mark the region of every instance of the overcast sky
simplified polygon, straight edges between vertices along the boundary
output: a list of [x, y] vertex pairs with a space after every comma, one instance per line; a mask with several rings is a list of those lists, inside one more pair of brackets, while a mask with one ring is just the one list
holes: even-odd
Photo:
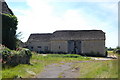
[[116, 47], [118, 44], [118, 0], [16, 0], [6, 0], [9, 6], [17, 17], [19, 22], [18, 24], [18, 28], [17, 32], [22, 32], [22, 37], [25, 37], [21, 40], [25, 42], [28, 38], [31, 33], [51, 33], [57, 30], [94, 30], [92, 29], [103, 30], [106, 34], [106, 46], [109, 47]]

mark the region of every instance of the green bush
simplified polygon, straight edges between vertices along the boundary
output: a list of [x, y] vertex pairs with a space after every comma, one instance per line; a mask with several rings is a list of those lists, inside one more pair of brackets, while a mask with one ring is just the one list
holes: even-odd
[[120, 54], [120, 47], [119, 46], [117, 47], [112, 51], [115, 53]]
[[115, 52], [116, 53], [120, 54], [120, 49], [116, 49]]
[[9, 48], [5, 48], [2, 50], [0, 50], [0, 54], [2, 55], [2, 62], [3, 68], [5, 65], [14, 66], [15, 66], [19, 64], [30, 64], [30, 59], [32, 55], [31, 51], [27, 49], [22, 49], [17, 51], [8, 49]]

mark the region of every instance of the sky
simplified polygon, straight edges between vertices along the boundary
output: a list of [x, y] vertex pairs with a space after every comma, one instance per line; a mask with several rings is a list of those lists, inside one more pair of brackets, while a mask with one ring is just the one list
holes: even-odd
[[17, 16], [18, 20], [18, 28], [17, 33], [20, 32], [22, 32], [21, 40], [24, 42], [26, 42], [28, 38], [31, 33], [51, 33], [57, 30], [102, 30], [105, 32], [106, 38], [106, 47], [111, 47], [116, 48], [114, 47], [118, 46], [118, 0], [7, 0], [5, 1], [9, 4], [7, 5], [12, 9], [13, 13]]

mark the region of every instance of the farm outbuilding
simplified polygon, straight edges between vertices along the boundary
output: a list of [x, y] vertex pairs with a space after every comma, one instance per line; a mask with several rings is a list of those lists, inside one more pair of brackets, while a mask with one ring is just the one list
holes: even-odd
[[105, 33], [101, 30], [59, 30], [57, 31], [56, 31], [52, 33], [41, 34], [39, 33], [31, 34], [26, 44], [26, 47], [33, 51], [35, 51], [41, 53], [60, 53], [77, 54], [93, 56], [106, 56], [105, 43]]

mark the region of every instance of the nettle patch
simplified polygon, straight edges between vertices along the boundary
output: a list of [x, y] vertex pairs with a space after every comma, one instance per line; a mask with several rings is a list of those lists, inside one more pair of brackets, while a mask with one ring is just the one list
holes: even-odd
[[2, 63], [3, 69], [6, 65], [11, 66], [15, 66], [19, 64], [30, 64], [30, 59], [32, 55], [31, 51], [27, 49], [24, 48], [18, 49], [15, 51], [16, 50], [11, 50], [5, 47], [1, 49], [0, 50], [0, 55], [2, 55], [1, 61]]

